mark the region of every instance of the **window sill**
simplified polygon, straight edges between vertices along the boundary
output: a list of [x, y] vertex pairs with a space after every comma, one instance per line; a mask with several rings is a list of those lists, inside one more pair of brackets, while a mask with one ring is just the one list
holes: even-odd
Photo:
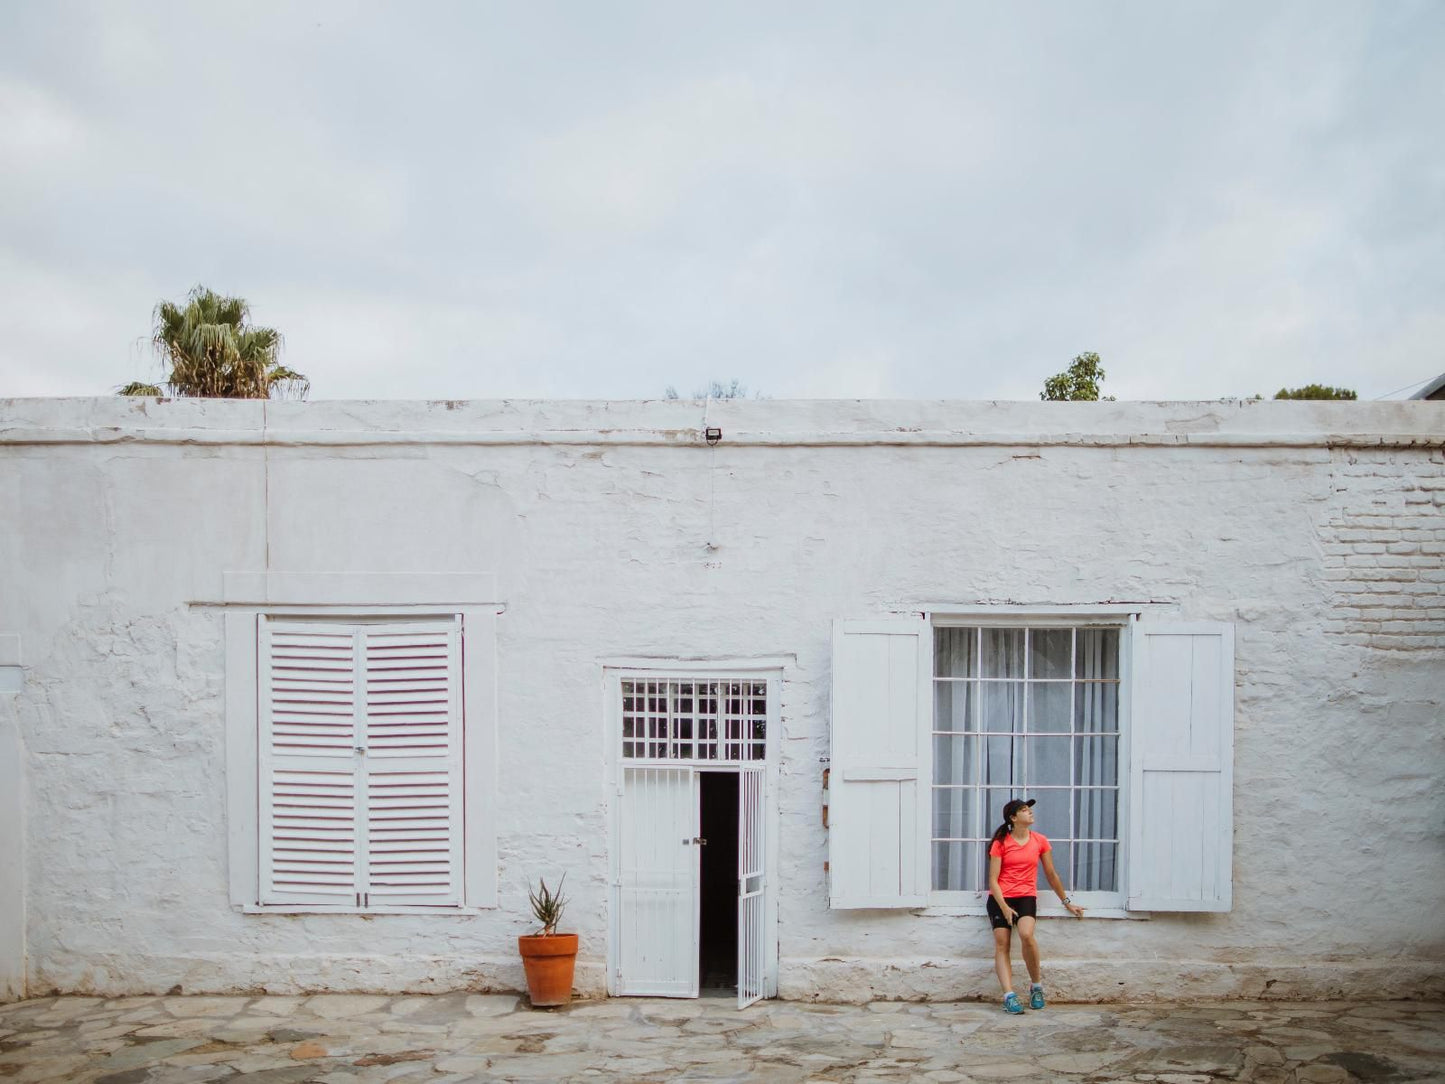
[[[915, 914], [925, 917], [988, 917], [985, 904], [972, 905], [935, 905], [913, 910]], [[1151, 912], [1130, 911], [1118, 906], [1103, 906], [1091, 907], [1086, 904], [1081, 904], [1085, 909], [1084, 919], [1150, 920]], [[1039, 910], [1037, 917], [1041, 919], [1073, 919], [1072, 915], [1060, 907], [1048, 907]]]
[[463, 917], [483, 914], [488, 909], [474, 906], [453, 907], [437, 906], [410, 906], [379, 908], [304, 906], [267, 906], [252, 904], [245, 904], [236, 909], [245, 914], [266, 915], [349, 915], [372, 916], [405, 915], [424, 915], [448, 917]]

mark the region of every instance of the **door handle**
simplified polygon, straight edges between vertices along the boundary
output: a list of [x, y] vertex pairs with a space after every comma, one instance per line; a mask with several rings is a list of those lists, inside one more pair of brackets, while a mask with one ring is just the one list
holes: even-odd
[[704, 846], [707, 844], [707, 840], [702, 837], [692, 837], [691, 839], [685, 838], [681, 841], [685, 845], [693, 845]]

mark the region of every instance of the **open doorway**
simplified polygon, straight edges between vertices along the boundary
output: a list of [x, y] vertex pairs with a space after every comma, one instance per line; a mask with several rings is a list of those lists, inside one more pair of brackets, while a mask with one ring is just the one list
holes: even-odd
[[659, 676], [621, 672], [609, 683], [609, 729], [616, 743], [609, 814], [612, 826], [612, 894], [609, 911], [608, 992], [619, 996], [686, 997], [734, 995], [741, 1009], [776, 991], [777, 946], [771, 870], [776, 857], [766, 832], [770, 806], [768, 755], [776, 739], [778, 680], [777, 676]]
[[739, 775], [734, 771], [705, 771], [699, 772], [699, 828], [706, 845], [700, 848], [699, 895], [699, 984], [702, 996], [734, 995], [737, 989], [738, 939], [738, 899]]

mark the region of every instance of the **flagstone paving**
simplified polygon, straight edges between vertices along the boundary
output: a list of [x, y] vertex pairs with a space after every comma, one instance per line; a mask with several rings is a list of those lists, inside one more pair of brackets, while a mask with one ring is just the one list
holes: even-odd
[[1445, 1004], [1425, 1002], [1225, 1002], [1131, 1005], [1059, 1005], [1013, 1018], [991, 1003], [878, 1003], [856, 1006], [770, 1001], [739, 1012], [729, 999], [581, 1001], [559, 1010], [533, 1010], [518, 996], [457, 995], [399, 996], [44, 998], [0, 1007], [0, 1084], [62, 1081], [80, 1084], [171, 1084], [242, 1079], [252, 1084], [555, 1081], [601, 1082], [726, 1081], [812, 1082], [935, 1081], [941, 1084], [1122, 1081], [1185, 1084], [1238, 1081], [1254, 1084], [1398, 1084], [1445, 1080]]

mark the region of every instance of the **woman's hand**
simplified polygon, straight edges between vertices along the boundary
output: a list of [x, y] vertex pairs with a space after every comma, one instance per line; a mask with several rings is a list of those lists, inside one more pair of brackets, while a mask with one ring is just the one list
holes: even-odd
[[1018, 917], [1017, 912], [1005, 903], [1001, 908], [1001, 912], [1010, 926], [1014, 926]]
[[1068, 903], [1064, 905], [1068, 911], [1076, 918], [1082, 918], [1085, 912], [1084, 908], [1076, 904]]

